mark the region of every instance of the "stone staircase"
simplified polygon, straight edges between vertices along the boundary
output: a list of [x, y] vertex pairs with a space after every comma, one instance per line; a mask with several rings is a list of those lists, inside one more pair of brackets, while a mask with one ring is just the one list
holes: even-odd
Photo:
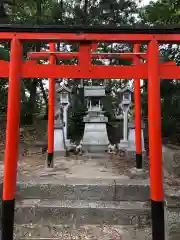
[[140, 240], [151, 239], [150, 228], [151, 217], [149, 204], [149, 184], [148, 180], [121, 178], [123, 179], [68, 178], [53, 179], [49, 177], [54, 175], [52, 171], [48, 177], [36, 179], [29, 181], [18, 182], [17, 187], [17, 196], [15, 218], [15, 239], [26, 239], [41, 240], [54, 239], [73, 240], [71, 239], [106, 240], [127, 240], [136, 239]]
[[[33, 157], [29, 159], [24, 158], [19, 162], [16, 204], [15, 220], [14, 239], [17, 240], [23, 239], [30, 240], [50, 240], [55, 239], [70, 240], [75, 239], [82, 240], [151, 240], [151, 228], [150, 224], [151, 220], [149, 201], [149, 182], [147, 172], [137, 171], [134, 167], [134, 162], [123, 159], [117, 159], [120, 164], [118, 172], [111, 169], [116, 159], [112, 159], [113, 164], [107, 160], [107, 157], [102, 159], [86, 159], [84, 160], [68, 158], [63, 159], [62, 157], [55, 160], [55, 166], [53, 170], [44, 169], [44, 159], [41, 159]], [[180, 192], [179, 190], [180, 182], [179, 178], [164, 171], [165, 195], [166, 202], [165, 207], [165, 215], [168, 240], [178, 240], [180, 237]], [[0, 191], [2, 191], [3, 171], [3, 164], [0, 164]], [[114, 165], [116, 170], [118, 165]]]

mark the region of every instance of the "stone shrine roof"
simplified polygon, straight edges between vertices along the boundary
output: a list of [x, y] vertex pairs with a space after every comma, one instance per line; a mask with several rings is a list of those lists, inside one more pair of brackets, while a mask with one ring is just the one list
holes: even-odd
[[124, 87], [126, 88], [120, 89], [120, 91], [118, 92], [122, 93], [126, 92], [130, 92], [133, 93], [133, 90], [128, 86]]
[[87, 97], [102, 97], [106, 96], [105, 89], [107, 87], [103, 86], [85, 86], [84, 89], [84, 96]]
[[62, 92], [66, 92], [71, 93], [72, 91], [73, 90], [69, 88], [64, 84], [60, 86], [59, 86], [56, 91], [58, 93]]

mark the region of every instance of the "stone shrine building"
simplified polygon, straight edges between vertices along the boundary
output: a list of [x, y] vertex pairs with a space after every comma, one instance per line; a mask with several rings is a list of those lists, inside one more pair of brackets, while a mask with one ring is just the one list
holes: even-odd
[[83, 148], [86, 152], [93, 153], [100, 152], [105, 152], [107, 149], [109, 142], [107, 133], [106, 124], [108, 122], [108, 118], [104, 116], [103, 106], [102, 104], [102, 100], [106, 95], [105, 90], [105, 86], [86, 86], [84, 89], [84, 96], [86, 100], [88, 109], [87, 114], [84, 118], [85, 126], [83, 140], [82, 139]]

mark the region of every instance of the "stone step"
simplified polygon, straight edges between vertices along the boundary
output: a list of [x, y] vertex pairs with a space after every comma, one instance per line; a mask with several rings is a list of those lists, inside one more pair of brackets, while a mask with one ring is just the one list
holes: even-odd
[[36, 224], [40, 223], [51, 224], [57, 224], [55, 225], [64, 224], [102, 224], [104, 223], [108, 224], [123, 225], [130, 225], [135, 224], [139, 226], [145, 226], [150, 223], [151, 214], [150, 213], [150, 208], [146, 202], [126, 202], [128, 201], [120, 202], [91, 201], [76, 200], [74, 201], [49, 200], [27, 199], [26, 200], [18, 201], [16, 202], [15, 223], [18, 224], [27, 224], [31, 223]]
[[116, 201], [127, 201], [125, 200], [134, 201], [146, 201], [150, 198], [149, 193], [149, 181], [145, 180], [129, 179], [131, 180], [124, 179], [120, 180], [102, 179], [104, 180], [88, 179], [69, 179], [64, 180], [55, 180], [51, 181], [47, 180], [35, 181], [19, 183], [17, 185], [17, 198], [22, 199], [26, 198], [27, 199], [35, 198], [40, 199], [46, 199], [69, 200], [79, 200]]
[[165, 218], [167, 221], [166, 225], [167, 233], [167, 239], [170, 240], [176, 240], [180, 239], [180, 206], [177, 205], [179, 205], [176, 201], [176, 206], [170, 205], [168, 206], [167, 204], [167, 209], [165, 209]]
[[151, 240], [151, 228], [138, 228], [134, 226], [110, 225], [104, 225], [106, 224], [100, 226], [96, 225], [53, 225], [36, 225], [31, 224], [27, 225], [16, 225], [14, 232], [15, 236], [16, 236], [14, 240], [21, 240], [19, 239], [26, 240], [70, 240], [74, 239], [81, 240], [79, 239], [88, 240], [133, 240], [131, 239], [138, 240]]
[[96, 152], [90, 153], [86, 152], [82, 155], [89, 160], [90, 160], [97, 159], [95, 160], [99, 159], [110, 158], [110, 155], [106, 152]]

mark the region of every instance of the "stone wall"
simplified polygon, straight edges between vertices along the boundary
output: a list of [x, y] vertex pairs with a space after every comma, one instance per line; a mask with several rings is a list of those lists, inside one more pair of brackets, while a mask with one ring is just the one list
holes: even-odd
[[180, 177], [180, 147], [173, 145], [169, 145], [171, 144], [165, 146], [164, 145], [162, 149], [163, 153], [163, 159], [164, 169], [168, 172], [166, 173], [172, 174], [176, 177]]
[[173, 145], [168, 144], [162, 147], [163, 157], [164, 176], [165, 200], [165, 207], [166, 229], [167, 234], [166, 239], [171, 240], [176, 240], [180, 239], [180, 193], [179, 189], [180, 179], [180, 147]]

